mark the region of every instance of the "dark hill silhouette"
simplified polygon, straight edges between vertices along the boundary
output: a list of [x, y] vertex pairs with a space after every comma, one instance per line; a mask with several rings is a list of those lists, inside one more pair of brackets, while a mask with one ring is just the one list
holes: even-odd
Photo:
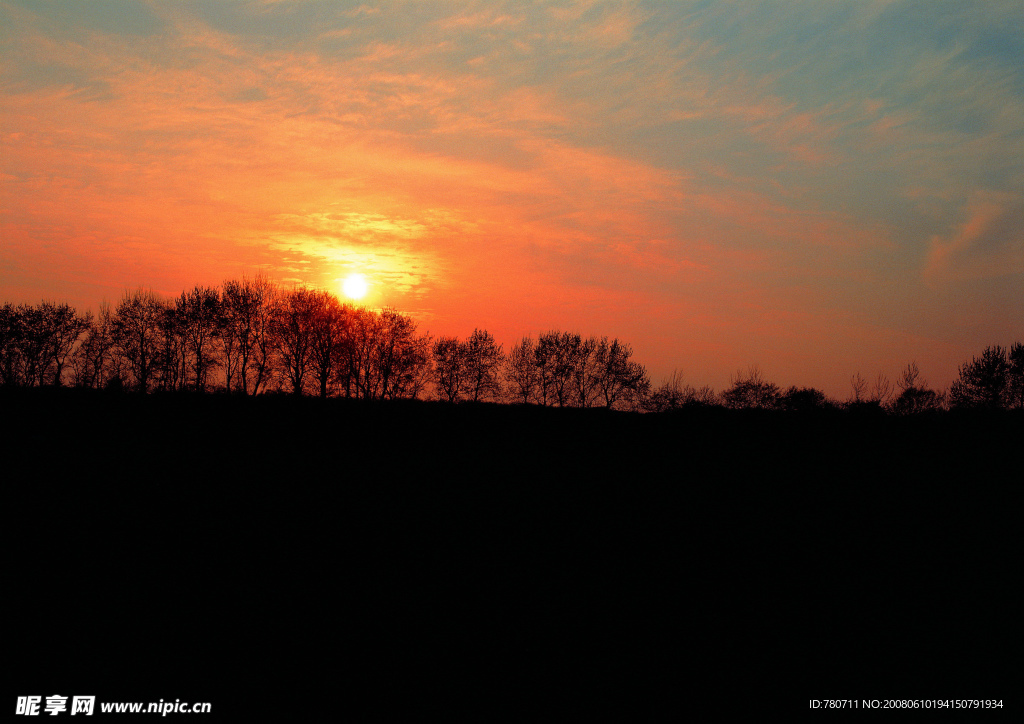
[[[331, 709], [359, 720], [392, 720], [406, 706], [468, 719], [519, 711], [559, 719], [586, 702], [622, 701], [634, 718], [696, 708], [801, 706], [814, 696], [1006, 696], [1012, 672], [1011, 611], [1022, 414], [998, 410], [897, 417], [828, 410], [796, 412], [689, 407], [661, 415], [527, 406], [185, 394], [171, 395], [38, 388], [0, 390], [4, 418], [17, 423], [5, 440], [5, 502], [11, 546], [9, 644], [19, 694], [95, 694], [112, 701], [174, 698], [213, 702], [214, 713], [294, 715]], [[548, 709], [548, 693], [565, 707]]]

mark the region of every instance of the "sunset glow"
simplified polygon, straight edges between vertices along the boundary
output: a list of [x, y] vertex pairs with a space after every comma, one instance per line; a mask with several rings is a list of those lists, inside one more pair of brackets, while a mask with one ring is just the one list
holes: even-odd
[[343, 292], [347, 298], [357, 300], [361, 299], [366, 295], [368, 288], [365, 278], [360, 274], [352, 274], [345, 279], [342, 285]]
[[286, 286], [306, 285], [361, 300], [368, 289], [344, 278], [356, 267], [371, 281], [368, 303], [400, 309], [432, 334], [461, 336], [485, 328], [507, 348], [522, 336], [560, 328], [628, 340], [657, 383], [679, 369], [689, 382], [723, 388], [734, 370], [756, 364], [779, 385], [807, 384], [846, 397], [852, 372], [890, 375], [914, 359], [937, 388], [949, 385], [962, 361], [989, 344], [1008, 344], [1021, 337], [1024, 303], [1024, 9], [1014, 0], [984, 2], [562, 3], [146, 2], [62, 3], [4, 0], [0, 7], [0, 302], [66, 301], [84, 311], [142, 285], [170, 298], [191, 287], [261, 273]]

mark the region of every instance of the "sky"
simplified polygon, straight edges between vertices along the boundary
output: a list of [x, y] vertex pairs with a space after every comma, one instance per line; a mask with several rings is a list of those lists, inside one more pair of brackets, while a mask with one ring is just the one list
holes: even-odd
[[521, 337], [555, 329], [624, 339], [657, 385], [677, 369], [690, 384], [722, 388], [752, 364], [779, 386], [809, 385], [846, 399], [852, 374], [895, 376], [912, 360], [933, 388], [948, 386], [961, 364], [990, 345], [1024, 341], [1024, 6], [1017, 0], [812, 0], [664, 2], [451, 2], [126, 1], [54, 2], [0, 0], [0, 303], [67, 302], [85, 312], [141, 286], [165, 295], [261, 273], [282, 283], [340, 291], [348, 274], [362, 273], [370, 286], [364, 304], [396, 307], [436, 337], [488, 329], [507, 349]]

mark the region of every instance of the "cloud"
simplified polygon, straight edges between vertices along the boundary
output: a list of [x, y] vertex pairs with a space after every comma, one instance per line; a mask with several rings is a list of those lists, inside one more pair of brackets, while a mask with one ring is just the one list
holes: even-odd
[[938, 236], [932, 237], [923, 272], [923, 277], [931, 283], [947, 282], [953, 279], [982, 279], [1005, 276], [1024, 276], [1024, 196], [1003, 193], [977, 192], [965, 207], [963, 215], [965, 219], [945, 237]]

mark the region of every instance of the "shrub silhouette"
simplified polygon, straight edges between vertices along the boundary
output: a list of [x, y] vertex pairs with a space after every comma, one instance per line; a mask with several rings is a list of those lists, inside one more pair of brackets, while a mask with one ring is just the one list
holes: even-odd
[[922, 377], [917, 363], [912, 361], [904, 369], [897, 381], [897, 385], [902, 392], [893, 401], [891, 405], [891, 411], [898, 415], [913, 415], [943, 409], [946, 396], [928, 388], [927, 383]]
[[822, 391], [809, 387], [800, 387], [792, 386], [783, 393], [777, 403], [780, 409], [795, 412], [804, 412], [818, 410], [834, 409], [835, 406]]
[[731, 387], [722, 393], [722, 400], [725, 406], [731, 409], [776, 409], [780, 400], [780, 391], [777, 385], [764, 380], [759, 369], [755, 366], [751, 366], [746, 375], [739, 371], [733, 379]]

